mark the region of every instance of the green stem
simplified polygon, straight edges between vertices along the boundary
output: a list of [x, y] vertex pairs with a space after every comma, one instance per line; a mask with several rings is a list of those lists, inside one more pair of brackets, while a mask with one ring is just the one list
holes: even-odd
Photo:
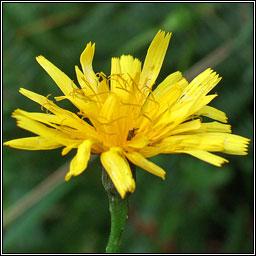
[[[107, 192], [109, 200], [109, 207], [111, 218], [111, 229], [109, 238], [108, 243], [106, 249], [106, 253], [118, 253], [120, 248], [121, 243], [124, 231], [128, 217], [129, 199], [130, 195], [128, 192], [123, 200], [119, 194], [116, 190], [110, 178], [104, 168], [102, 168], [102, 182], [104, 187]], [[132, 168], [130, 168], [134, 171], [133, 165]]]
[[109, 193], [109, 208], [111, 216], [111, 229], [108, 243], [106, 249], [106, 253], [117, 253], [119, 252], [122, 239], [128, 216], [129, 196], [127, 195], [123, 200], [119, 195], [119, 198], [111, 195]]

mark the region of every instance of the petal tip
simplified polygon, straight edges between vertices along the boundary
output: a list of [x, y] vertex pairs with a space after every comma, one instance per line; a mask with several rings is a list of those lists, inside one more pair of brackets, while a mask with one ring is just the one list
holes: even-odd
[[27, 91], [25, 88], [21, 88], [20, 87], [19, 92], [24, 95]]
[[9, 141], [5, 142], [2, 144], [5, 146], [10, 146], [10, 145]]
[[119, 193], [122, 199], [124, 199], [126, 195], [126, 192], [122, 192], [122, 194], [119, 190]]
[[45, 59], [45, 57], [41, 55], [40, 55], [36, 57], [36, 60], [39, 64], [40, 61]]
[[67, 173], [65, 177], [65, 181], [67, 182], [71, 179], [72, 175], [73, 174]]

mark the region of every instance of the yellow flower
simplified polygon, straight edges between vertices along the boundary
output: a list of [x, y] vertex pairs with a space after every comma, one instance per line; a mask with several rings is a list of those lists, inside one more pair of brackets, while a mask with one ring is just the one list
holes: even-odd
[[[171, 34], [159, 31], [151, 43], [142, 70], [140, 61], [129, 55], [123, 55], [119, 58], [112, 58], [111, 65], [111, 75], [107, 76], [102, 72], [95, 74], [92, 67], [95, 44], [88, 43], [80, 58], [82, 72], [76, 65], [75, 69], [80, 88], [66, 75], [50, 62], [42, 56], [35, 58], [38, 62], [52, 78], [64, 94], [64, 96], [55, 97], [56, 101], [67, 99], [78, 108], [79, 113], [73, 113], [59, 107], [46, 97], [22, 88], [19, 90], [23, 95], [41, 105], [42, 109], [46, 109], [46, 113], [27, 112], [19, 109], [15, 110], [12, 116], [17, 119], [17, 125], [37, 135], [32, 137], [11, 140], [3, 144], [14, 148], [30, 150], [45, 150], [63, 147], [62, 156], [74, 148], [77, 148], [77, 155], [71, 160], [70, 169], [66, 176], [67, 181], [73, 176], [80, 175], [86, 168], [91, 153], [100, 155], [101, 162], [108, 173], [121, 197], [123, 198], [127, 192], [133, 192], [136, 187], [128, 161], [163, 179], [165, 178], [165, 170], [146, 159], [161, 153], [186, 153], [205, 161], [216, 166], [220, 166], [228, 160], [209, 152], [223, 152], [229, 154], [246, 155], [249, 139], [236, 135], [231, 134], [231, 126], [226, 124], [227, 120], [225, 113], [207, 105], [217, 94], [207, 95], [217, 84], [221, 79], [213, 70], [207, 69], [189, 83], [179, 71], [167, 76], [153, 91], [152, 88], [160, 71], [168, 46]], [[205, 116], [218, 121], [203, 123], [201, 116]]]

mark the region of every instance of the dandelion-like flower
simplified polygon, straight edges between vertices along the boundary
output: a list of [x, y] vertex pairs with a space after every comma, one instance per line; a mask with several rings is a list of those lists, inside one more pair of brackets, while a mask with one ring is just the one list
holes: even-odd
[[[12, 116], [17, 119], [17, 125], [37, 135], [33, 137], [14, 139], [3, 144], [14, 148], [30, 150], [48, 150], [63, 147], [62, 155], [66, 155], [70, 150], [76, 148], [77, 152], [70, 165], [70, 169], [65, 178], [67, 182], [72, 176], [80, 175], [86, 168], [91, 154], [100, 154], [100, 160], [120, 195], [123, 199], [126, 193], [135, 191], [135, 182], [130, 167], [129, 162], [163, 179], [165, 178], [165, 171], [161, 168], [147, 159], [161, 153], [186, 153], [219, 167], [228, 160], [209, 152], [223, 152], [229, 154], [246, 155], [249, 139], [231, 133], [231, 126], [227, 124], [227, 118], [224, 112], [208, 105], [218, 94], [207, 95], [218, 83], [222, 79], [210, 68], [200, 74], [189, 83], [183, 76], [181, 72], [176, 72], [168, 76], [153, 90], [153, 86], [160, 71], [168, 46], [171, 34], [159, 31], [149, 47], [143, 67], [138, 59], [128, 55], [123, 55], [119, 58], [113, 57], [111, 63], [111, 73], [108, 77], [102, 72], [94, 74], [92, 66], [95, 44], [88, 43], [80, 58], [82, 72], [77, 65], [75, 68], [79, 87], [65, 74], [54, 65], [42, 56], [35, 58], [38, 62], [52, 78], [64, 94], [64, 96], [54, 97], [56, 101], [67, 99], [78, 108], [79, 112], [73, 113], [59, 107], [47, 97], [22, 88], [19, 90], [23, 95], [41, 105], [42, 109], [46, 109], [46, 113], [27, 112], [19, 109], [15, 110]], [[203, 123], [201, 116], [205, 116], [217, 121]]]

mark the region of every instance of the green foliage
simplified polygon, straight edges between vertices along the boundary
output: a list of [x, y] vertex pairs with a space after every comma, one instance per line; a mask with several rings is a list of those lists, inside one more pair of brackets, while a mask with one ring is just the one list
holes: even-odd
[[[87, 42], [96, 42], [96, 51], [93, 65], [95, 72], [101, 71], [110, 74], [110, 57], [124, 54], [131, 54], [143, 61], [150, 41], [159, 29], [173, 32], [171, 42], [157, 84], [167, 75], [177, 70], [189, 73], [192, 66], [205, 58], [209, 61], [209, 55], [225, 44], [229, 45], [220, 58], [210, 64], [223, 78], [219, 85], [214, 89], [219, 95], [211, 104], [227, 113], [234, 133], [253, 139], [253, 4], [247, 3], [3, 3], [3, 10], [3, 102], [3, 131], [4, 141], [29, 135], [29, 133], [18, 128], [11, 116], [12, 111], [19, 108], [29, 111], [40, 111], [40, 106], [24, 98], [17, 90], [22, 87], [44, 95], [58, 96], [62, 94], [54, 83], [35, 61], [35, 56], [42, 54], [75, 80], [74, 66], [79, 64], [79, 57]], [[121, 248], [123, 253], [253, 253], [253, 146], [251, 141], [248, 156], [224, 156], [231, 162], [220, 169], [186, 155], [161, 155], [151, 159], [167, 171], [166, 180], [163, 181], [138, 168], [136, 190], [130, 201], [130, 216]], [[5, 226], [4, 233], [4, 253], [100, 253], [104, 252], [108, 237], [110, 225], [107, 196], [101, 184], [101, 164], [97, 158], [89, 166], [88, 170], [80, 176], [73, 178], [67, 183], [59, 183], [34, 205], [27, 207], [26, 211]], [[63, 157], [60, 150], [34, 152], [3, 148], [3, 166], [4, 214], [8, 215], [12, 206], [69, 160], [75, 152]], [[205, 62], [201, 62], [197, 74], [207, 68]], [[61, 102], [62, 106], [74, 109], [69, 103]]]

